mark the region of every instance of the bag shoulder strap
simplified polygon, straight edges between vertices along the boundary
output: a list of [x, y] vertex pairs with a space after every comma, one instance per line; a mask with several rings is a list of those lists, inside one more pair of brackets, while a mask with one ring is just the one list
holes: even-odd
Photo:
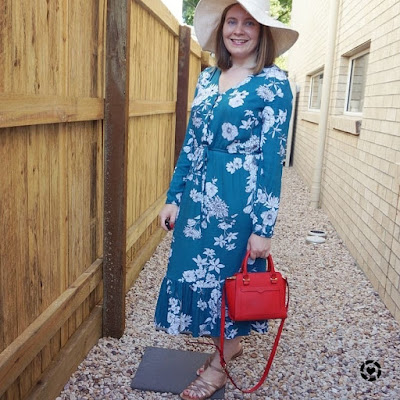
[[261, 378], [257, 384], [251, 388], [247, 389], [243, 389], [238, 386], [233, 379], [229, 372], [227, 368], [227, 364], [225, 361], [223, 351], [224, 347], [225, 329], [225, 319], [226, 309], [225, 305], [226, 291], [224, 285], [222, 295], [221, 316], [220, 339], [220, 347], [217, 346], [220, 356], [220, 362], [222, 367], [227, 375], [227, 376], [234, 386], [239, 390], [244, 393], [251, 393], [255, 391], [260, 388], [266, 379], [275, 356], [278, 345], [284, 325], [285, 319], [282, 319], [277, 333], [271, 353], [268, 360], [263, 374]]

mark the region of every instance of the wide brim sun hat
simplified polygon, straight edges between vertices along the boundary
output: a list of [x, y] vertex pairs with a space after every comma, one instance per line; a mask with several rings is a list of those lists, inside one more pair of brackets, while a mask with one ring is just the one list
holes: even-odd
[[194, 16], [194, 27], [197, 38], [201, 47], [205, 50], [215, 53], [216, 49], [216, 40], [217, 30], [220, 23], [223, 11], [229, 6], [235, 4], [239, 4], [258, 22], [263, 25], [270, 27], [275, 44], [277, 56], [286, 52], [296, 41], [299, 35], [298, 32], [270, 16], [270, 0], [200, 0], [196, 8]]

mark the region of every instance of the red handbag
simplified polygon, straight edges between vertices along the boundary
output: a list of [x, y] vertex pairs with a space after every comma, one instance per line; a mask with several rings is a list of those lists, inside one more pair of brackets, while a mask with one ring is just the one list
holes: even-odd
[[[275, 271], [273, 260], [271, 255], [268, 256], [268, 268], [266, 272], [256, 272], [252, 273], [247, 271], [247, 263], [251, 252], [247, 252], [243, 260], [240, 271], [233, 276], [226, 279], [225, 284], [223, 289], [221, 311], [220, 344], [219, 352], [220, 354], [220, 362], [228, 377], [234, 386], [244, 393], [251, 393], [258, 389], [264, 382], [267, 377], [275, 355], [287, 314], [289, 302], [289, 288], [287, 280], [282, 277], [281, 273]], [[243, 389], [237, 386], [237, 385], [229, 373], [223, 354], [225, 331], [225, 324], [226, 302], [228, 307], [228, 314], [231, 319], [235, 321], [277, 319], [282, 319], [278, 331], [274, 344], [265, 369], [263, 375], [258, 383], [250, 389]]]
[[226, 299], [228, 307], [228, 314], [231, 319], [235, 321], [257, 320], [270, 319], [283, 319], [287, 317], [288, 304], [286, 300], [286, 296], [287, 280], [282, 277], [281, 273], [275, 271], [273, 260], [271, 255], [268, 256], [268, 268], [266, 272], [261, 272], [249, 273], [247, 270], [247, 264], [250, 254], [248, 251], [243, 260], [240, 271], [233, 276], [227, 278], [225, 283]]

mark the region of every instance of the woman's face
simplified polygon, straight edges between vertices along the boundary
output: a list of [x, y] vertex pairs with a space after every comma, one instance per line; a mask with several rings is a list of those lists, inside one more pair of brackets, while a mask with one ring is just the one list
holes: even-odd
[[248, 58], [254, 57], [259, 40], [260, 30], [260, 24], [238, 4], [236, 4], [228, 10], [224, 24], [222, 33], [225, 46], [232, 57], [242, 61]]

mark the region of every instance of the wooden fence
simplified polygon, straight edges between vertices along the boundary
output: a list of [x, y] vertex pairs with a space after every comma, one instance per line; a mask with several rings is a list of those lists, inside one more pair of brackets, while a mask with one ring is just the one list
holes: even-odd
[[[109, 0], [3, 0], [0, 4], [0, 157], [2, 169], [0, 182], [0, 399], [54, 399], [72, 372], [103, 333], [103, 288], [108, 283], [103, 281], [103, 242], [108, 232], [103, 227], [107, 181], [104, 148], [106, 119], [105, 104], [107, 59], [114, 49], [106, 50], [107, 18], [119, 2]], [[128, 69], [126, 160], [126, 196], [122, 195], [125, 206], [126, 267], [123, 271], [124, 287], [129, 288], [163, 236], [163, 232], [158, 226], [157, 215], [164, 202], [174, 163], [175, 149], [175, 130], [181, 119], [178, 98], [186, 79], [186, 95], [185, 124], [190, 100], [202, 65], [210, 61], [159, 0], [129, 0], [127, 17]], [[190, 62], [186, 75], [180, 69], [182, 57]], [[182, 132], [177, 132], [177, 142], [182, 141]], [[183, 42], [190, 45], [182, 55]]]

